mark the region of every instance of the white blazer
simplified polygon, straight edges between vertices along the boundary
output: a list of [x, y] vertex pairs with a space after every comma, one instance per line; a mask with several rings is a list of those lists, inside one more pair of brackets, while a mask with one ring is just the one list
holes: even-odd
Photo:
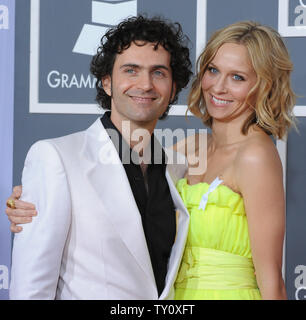
[[[22, 178], [23, 191], [21, 199], [35, 203], [38, 213], [31, 223], [23, 225], [23, 231], [15, 235], [12, 256], [10, 299], [158, 299], [157, 289], [139, 212], [123, 166], [116, 150], [101, 122], [98, 118], [87, 130], [63, 137], [36, 142], [30, 149], [26, 158]], [[171, 253], [165, 287], [159, 299], [173, 299], [173, 286], [178, 270], [188, 232], [189, 215], [175, 187], [175, 182], [184, 175], [186, 165], [167, 165], [166, 176], [177, 212], [177, 235]]]

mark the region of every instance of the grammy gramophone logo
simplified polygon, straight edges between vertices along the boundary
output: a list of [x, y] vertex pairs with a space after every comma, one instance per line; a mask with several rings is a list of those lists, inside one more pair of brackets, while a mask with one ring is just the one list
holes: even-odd
[[108, 28], [117, 25], [120, 21], [129, 16], [133, 16], [137, 15], [137, 0], [130, 0], [125, 2], [103, 1], [92, 1], [92, 15], [90, 24], [84, 24], [79, 36], [72, 51], [76, 53], [84, 54], [88, 55], [92, 55], [96, 53], [97, 46], [100, 42], [101, 37], [105, 34]]

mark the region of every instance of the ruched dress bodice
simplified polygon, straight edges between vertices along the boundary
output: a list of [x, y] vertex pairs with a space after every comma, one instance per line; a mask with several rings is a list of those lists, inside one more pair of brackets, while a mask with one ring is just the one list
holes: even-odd
[[190, 214], [190, 226], [184, 254], [175, 285], [175, 299], [199, 299], [210, 300], [235, 299], [239, 300], [250, 299], [262, 299], [258, 288], [252, 259], [247, 218], [245, 212], [243, 198], [228, 187], [222, 184], [222, 180], [217, 178], [212, 184], [200, 183], [190, 186], [185, 178], [178, 181], [177, 188]]

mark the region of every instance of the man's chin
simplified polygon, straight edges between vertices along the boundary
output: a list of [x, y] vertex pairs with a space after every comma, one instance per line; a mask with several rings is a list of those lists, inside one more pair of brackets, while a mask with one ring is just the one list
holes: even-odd
[[131, 113], [130, 115], [130, 119], [131, 121], [140, 122], [146, 122], [144, 123], [150, 122], [157, 121], [163, 113], [157, 112], [152, 112], [152, 110], [148, 111], [150, 112], [139, 112]]

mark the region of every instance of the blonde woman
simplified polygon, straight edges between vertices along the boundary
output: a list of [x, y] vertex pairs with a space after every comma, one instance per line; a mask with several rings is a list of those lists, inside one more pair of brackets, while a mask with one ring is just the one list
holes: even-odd
[[187, 175], [177, 183], [177, 187], [190, 214], [189, 233], [185, 251], [175, 286], [177, 299], [286, 299], [286, 293], [282, 275], [282, 255], [285, 226], [285, 203], [281, 162], [276, 148], [270, 136], [279, 139], [283, 138], [294, 121], [292, 113], [295, 97], [290, 85], [290, 75], [292, 67], [287, 50], [279, 34], [271, 28], [252, 22], [239, 22], [226, 27], [213, 34], [197, 63], [197, 72], [189, 97], [189, 109], [209, 127], [212, 131], [207, 140], [207, 169], [203, 175]]

